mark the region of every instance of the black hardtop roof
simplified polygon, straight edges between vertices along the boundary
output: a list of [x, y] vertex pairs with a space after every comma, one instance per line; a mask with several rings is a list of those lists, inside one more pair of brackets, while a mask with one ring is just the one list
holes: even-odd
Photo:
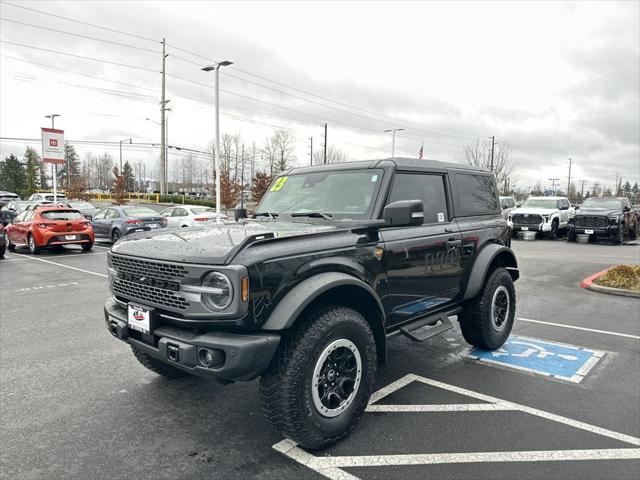
[[468, 171], [476, 173], [490, 173], [485, 169], [456, 163], [425, 159], [421, 160], [411, 158], [402, 157], [398, 158], [393, 158], [347, 162], [313, 166], [295, 167], [283, 172], [288, 175], [292, 174], [305, 173], [316, 171], [325, 171], [346, 170], [355, 169], [389, 167], [395, 164], [398, 170], [409, 169], [419, 171], [443, 171], [447, 170]]

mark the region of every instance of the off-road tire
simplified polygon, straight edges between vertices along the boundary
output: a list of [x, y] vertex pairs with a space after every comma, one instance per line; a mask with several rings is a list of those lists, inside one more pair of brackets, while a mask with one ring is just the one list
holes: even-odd
[[[354, 428], [366, 409], [373, 387], [376, 368], [376, 346], [371, 327], [360, 313], [352, 309], [340, 306], [327, 306], [312, 312], [308, 317], [299, 320], [300, 324], [284, 337], [272, 362], [260, 379], [260, 392], [264, 413], [273, 426], [284, 436], [289, 438], [306, 448], [313, 449], [322, 448], [343, 438]], [[333, 417], [322, 416], [313, 403], [314, 370], [322, 353], [330, 344], [339, 339], [347, 339], [356, 346], [362, 362], [360, 382], [352, 401], [344, 411]]]
[[548, 238], [554, 240], [558, 240], [560, 235], [559, 232], [559, 221], [556, 219], [552, 221], [552, 225], [551, 230], [548, 234]]
[[575, 232], [572, 233], [572, 232], [568, 230], [567, 233], [567, 241], [572, 242], [576, 242], [577, 238], [577, 236]]
[[111, 241], [114, 245], [121, 237], [121, 234], [119, 230], [115, 229], [114, 229], [111, 234]]
[[29, 249], [31, 253], [32, 254], [36, 255], [40, 253], [41, 251], [41, 247], [38, 247], [32, 234], [29, 234], [27, 240]]
[[185, 377], [189, 375], [188, 373], [171, 366], [152, 357], [132, 346], [132, 350], [135, 357], [142, 365], [151, 371], [168, 379], [175, 379]]
[[614, 238], [613, 239], [614, 244], [618, 245], [622, 244], [624, 237], [624, 232], [625, 228], [623, 224], [618, 224], [618, 229]]
[[[508, 338], [512, 329], [515, 317], [516, 301], [515, 291], [512, 278], [505, 268], [499, 267], [489, 272], [484, 285], [478, 294], [472, 299], [466, 302], [462, 312], [458, 317], [463, 336], [468, 343], [477, 347], [489, 350], [494, 350], [502, 346]], [[509, 311], [502, 330], [497, 330], [491, 318], [492, 301], [495, 293], [499, 287], [505, 287], [509, 296]]]
[[92, 241], [91, 243], [87, 243], [81, 244], [81, 246], [82, 250], [86, 252], [91, 250], [93, 246], [93, 245]]

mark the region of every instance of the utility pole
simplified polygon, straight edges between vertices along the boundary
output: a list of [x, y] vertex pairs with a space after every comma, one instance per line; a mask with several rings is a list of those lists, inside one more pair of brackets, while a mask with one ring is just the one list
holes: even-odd
[[616, 172], [616, 179], [614, 187], [613, 197], [616, 197], [618, 192], [618, 184], [619, 172]]
[[310, 137], [310, 165], [313, 166], [313, 137]]
[[244, 168], [245, 152], [244, 143], [242, 146], [241, 168], [241, 181], [240, 179], [241, 187], [240, 212], [240, 218], [243, 218], [244, 202]]
[[324, 144], [323, 163], [326, 164], [327, 162], [327, 124], [325, 121], [324, 126]]
[[567, 192], [567, 196], [571, 195], [570, 194], [570, 189], [571, 175], [572, 159], [573, 158], [569, 157], [569, 171], [568, 175]]
[[166, 126], [165, 121], [165, 112], [166, 100], [165, 96], [166, 78], [166, 42], [164, 37], [162, 40], [162, 73], [161, 100], [160, 104], [161, 116], [161, 148], [160, 171], [159, 186], [160, 194], [162, 195], [166, 194], [165, 183], [166, 172], [165, 168], [166, 164], [166, 145], [165, 130]]
[[491, 149], [490, 166], [490, 171], [493, 172], [494, 168], [494, 158], [495, 140], [495, 136], [493, 136], [491, 137], [492, 141]]
[[587, 182], [586, 180], [582, 180], [580, 181], [581, 187], [581, 199], [585, 198], [584, 197], [584, 187]]

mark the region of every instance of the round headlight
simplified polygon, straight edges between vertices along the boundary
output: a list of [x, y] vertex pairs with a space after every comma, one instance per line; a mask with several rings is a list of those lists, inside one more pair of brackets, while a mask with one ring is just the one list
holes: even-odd
[[204, 305], [213, 310], [223, 310], [231, 304], [233, 297], [233, 288], [231, 282], [227, 276], [219, 272], [210, 272], [204, 279], [202, 283], [202, 287], [207, 288], [208, 292], [202, 292], [201, 297]]

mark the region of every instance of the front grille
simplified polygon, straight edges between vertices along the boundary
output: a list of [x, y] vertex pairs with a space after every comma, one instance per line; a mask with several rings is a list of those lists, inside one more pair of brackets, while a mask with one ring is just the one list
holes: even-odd
[[183, 266], [170, 264], [159, 262], [153, 262], [131, 257], [127, 257], [112, 255], [111, 259], [113, 267], [119, 272], [139, 276], [146, 276], [162, 280], [173, 281], [180, 282], [188, 272]]
[[[117, 274], [113, 280], [112, 288], [115, 294], [126, 299], [131, 299], [177, 310], [185, 310], [189, 305], [188, 301], [176, 291], [161, 287], [163, 282], [173, 282], [179, 284], [189, 272], [184, 266], [159, 262], [143, 260], [138, 258], [113, 255], [109, 255], [110, 266], [116, 270]], [[149, 282], [157, 285], [149, 285], [145, 283], [130, 280], [144, 278], [160, 280], [160, 287], [157, 282]]]
[[184, 310], [190, 305], [185, 299], [175, 292], [118, 278], [115, 278], [112, 285], [114, 292], [118, 295], [128, 299], [132, 298], [144, 302], [148, 302], [152, 304], [159, 305], [178, 310]]
[[609, 221], [607, 217], [601, 216], [575, 216], [574, 222], [576, 227], [590, 228], [597, 227], [606, 227]]
[[515, 214], [512, 218], [512, 223], [520, 225], [538, 225], [542, 223], [542, 216], [538, 214]]

